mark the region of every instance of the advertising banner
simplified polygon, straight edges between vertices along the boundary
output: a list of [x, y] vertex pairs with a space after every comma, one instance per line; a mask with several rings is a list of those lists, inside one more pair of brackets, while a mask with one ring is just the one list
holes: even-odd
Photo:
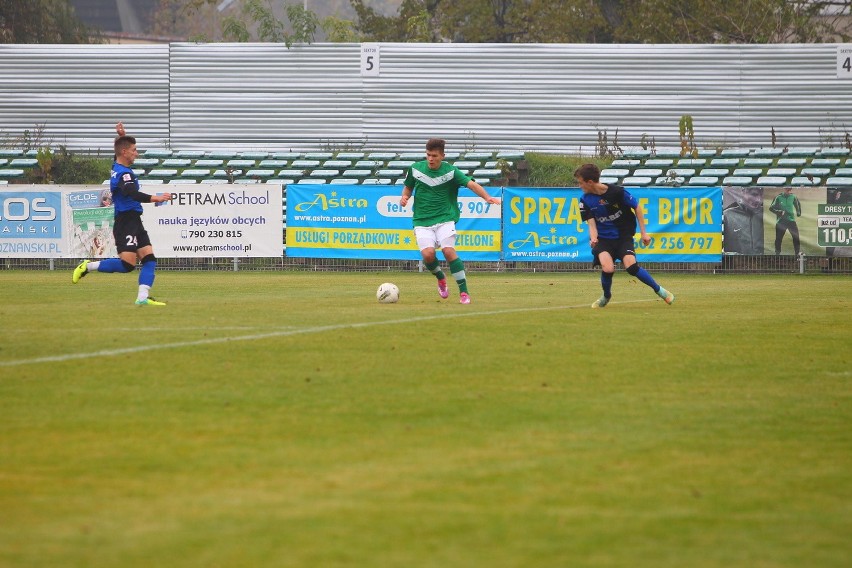
[[790, 256], [801, 253], [807, 256], [852, 256], [852, 236], [848, 231], [852, 217], [848, 216], [852, 207], [852, 188], [731, 186], [724, 188], [723, 196], [724, 212], [724, 250], [726, 254], [757, 255], [779, 255]]
[[62, 192], [55, 190], [48, 191], [28, 189], [16, 190], [0, 189], [0, 258], [60, 258], [68, 254], [63, 225], [63, 209]]
[[229, 185], [177, 186], [169, 191], [173, 197], [171, 201], [144, 205], [143, 221], [159, 257], [283, 257], [283, 226], [282, 207], [283, 191], [281, 185], [265, 184], [261, 186]]
[[[650, 245], [644, 246], [638, 233], [634, 237], [635, 249], [641, 260], [651, 262], [720, 262], [722, 250], [722, 200], [720, 187], [699, 188], [628, 188], [629, 192], [638, 200], [644, 211], [647, 231], [651, 238]], [[578, 188], [506, 188], [504, 196], [504, 261], [589, 262], [593, 260], [589, 243], [588, 228], [580, 215], [579, 200], [583, 192]]]
[[[399, 204], [402, 186], [368, 186], [362, 185], [294, 184], [287, 187], [287, 220], [286, 241], [288, 257], [384, 259], [395, 260], [417, 260], [421, 257], [414, 237], [412, 221], [412, 209], [416, 194], [403, 209]], [[461, 214], [457, 227], [456, 248], [466, 261], [498, 261], [500, 257], [500, 207], [489, 204], [465, 188], [459, 190], [458, 204]], [[500, 188], [485, 188], [491, 195], [500, 197]]]

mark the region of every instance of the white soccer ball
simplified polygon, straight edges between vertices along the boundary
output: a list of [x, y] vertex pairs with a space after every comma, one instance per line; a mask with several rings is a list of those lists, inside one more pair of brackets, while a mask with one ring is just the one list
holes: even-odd
[[399, 300], [400, 290], [395, 284], [387, 282], [389, 283], [384, 283], [379, 286], [376, 293], [377, 300], [381, 303], [395, 303]]

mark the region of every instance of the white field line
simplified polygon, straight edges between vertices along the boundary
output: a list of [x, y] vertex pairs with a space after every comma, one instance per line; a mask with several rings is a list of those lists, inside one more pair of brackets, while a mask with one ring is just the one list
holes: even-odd
[[[532, 308], [515, 308], [500, 310], [475, 312], [471, 311], [415, 317], [382, 321], [348, 323], [283, 330], [252, 334], [157, 344], [149, 344], [123, 348], [48, 356], [7, 361], [0, 361], [0, 367], [10, 367], [84, 359], [105, 357], [149, 351], [217, 344], [235, 341], [251, 341], [271, 338], [320, 333], [345, 329], [360, 329], [378, 326], [403, 324], [447, 318], [486, 316], [528, 312], [562, 310], [589, 308], [589, 304], [568, 306], [556, 306]], [[654, 299], [624, 301], [611, 303], [610, 306], [621, 304], [658, 301]]]

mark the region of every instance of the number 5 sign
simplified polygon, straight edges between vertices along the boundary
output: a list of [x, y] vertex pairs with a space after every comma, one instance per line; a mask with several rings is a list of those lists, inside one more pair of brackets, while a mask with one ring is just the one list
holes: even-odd
[[837, 78], [846, 79], [852, 79], [852, 44], [847, 44], [837, 47]]
[[380, 72], [380, 52], [378, 43], [363, 43], [361, 46], [361, 76], [379, 76]]

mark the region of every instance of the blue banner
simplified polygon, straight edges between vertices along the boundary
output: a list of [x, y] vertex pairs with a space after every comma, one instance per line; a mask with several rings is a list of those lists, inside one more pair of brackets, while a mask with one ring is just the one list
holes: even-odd
[[[638, 200], [645, 214], [646, 229], [652, 241], [646, 246], [641, 243], [639, 233], [635, 235], [635, 249], [641, 261], [656, 262], [720, 262], [722, 251], [722, 193], [720, 187], [672, 188], [628, 188], [629, 192]], [[582, 193], [579, 188], [513, 188], [504, 188], [504, 242], [503, 257], [505, 261], [572, 262], [592, 262], [587, 226], [580, 217], [579, 202]]]
[[[399, 204], [403, 186], [383, 186], [312, 184], [292, 184], [287, 186], [287, 202], [286, 253], [289, 257], [380, 259], [397, 260], [420, 260], [420, 255], [414, 236], [412, 221], [412, 199], [404, 209]], [[499, 261], [501, 245], [500, 207], [488, 204], [465, 187], [459, 191], [458, 203], [461, 213], [457, 228], [456, 249], [464, 260], [479, 261]], [[500, 197], [500, 188], [485, 188], [491, 195]]]

